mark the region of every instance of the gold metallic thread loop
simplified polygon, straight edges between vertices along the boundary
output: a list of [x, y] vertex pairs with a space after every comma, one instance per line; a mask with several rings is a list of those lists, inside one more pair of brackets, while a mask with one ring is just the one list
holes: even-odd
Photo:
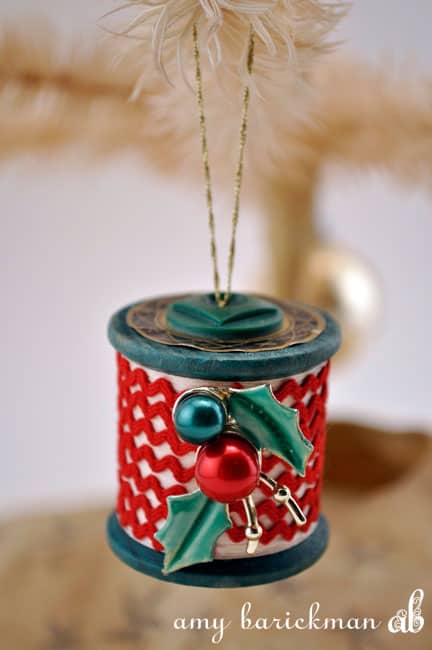
[[[198, 104], [201, 147], [209, 228], [210, 234], [210, 250], [213, 267], [213, 273], [214, 291], [217, 304], [221, 307], [227, 306], [232, 292], [232, 278], [235, 258], [236, 240], [240, 208], [240, 197], [243, 174], [245, 145], [247, 140], [248, 124], [248, 116], [250, 97], [250, 90], [248, 85], [244, 86], [243, 94], [239, 144], [239, 154], [234, 183], [234, 204], [232, 216], [232, 227], [228, 261], [227, 288], [223, 295], [220, 289], [220, 280], [215, 229], [215, 221], [213, 205], [213, 197], [209, 159], [206, 122], [204, 104], [203, 88], [197, 25], [193, 24], [193, 47], [195, 66], [196, 95]], [[247, 58], [247, 72], [251, 76], [253, 67], [254, 51], [254, 35], [252, 26], [250, 30]]]

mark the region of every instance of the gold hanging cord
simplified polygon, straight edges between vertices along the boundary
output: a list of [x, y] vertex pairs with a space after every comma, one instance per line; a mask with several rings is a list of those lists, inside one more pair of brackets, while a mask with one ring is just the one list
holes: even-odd
[[[213, 196], [209, 160], [202, 80], [200, 56], [198, 37], [198, 30], [196, 22], [193, 26], [193, 44], [195, 68], [196, 95], [198, 104], [202, 157], [206, 194], [206, 198], [210, 236], [210, 249], [213, 266], [214, 291], [217, 304], [221, 307], [225, 307], [229, 302], [231, 295], [232, 279], [235, 255], [237, 227], [239, 218], [241, 184], [242, 186], [244, 152], [247, 139], [248, 123], [248, 114], [250, 95], [249, 85], [244, 86], [243, 95], [239, 145], [239, 156], [235, 174], [234, 189], [234, 205], [232, 215], [231, 237], [228, 260], [227, 287], [225, 292], [220, 291], [220, 278], [218, 264], [218, 256], [215, 231], [215, 222], [213, 204]], [[253, 66], [254, 50], [254, 35], [252, 26], [250, 30], [247, 58], [247, 72], [251, 76]]]

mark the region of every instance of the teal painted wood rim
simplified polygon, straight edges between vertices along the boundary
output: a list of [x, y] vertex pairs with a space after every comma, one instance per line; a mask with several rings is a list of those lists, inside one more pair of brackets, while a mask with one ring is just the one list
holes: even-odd
[[219, 560], [195, 565], [167, 575], [162, 574], [163, 553], [144, 546], [125, 533], [118, 521], [117, 516], [114, 511], [108, 518], [107, 527], [107, 534], [110, 547], [116, 556], [130, 567], [142, 573], [163, 581], [197, 587], [232, 588], [261, 585], [284, 579], [300, 573], [315, 563], [321, 556], [327, 547], [329, 532], [326, 518], [322, 514], [314, 531], [303, 541], [290, 549], [269, 555], [241, 559]]
[[330, 358], [339, 349], [341, 338], [339, 326], [333, 318], [321, 311], [326, 323], [325, 331], [311, 341], [277, 350], [266, 350], [250, 352], [221, 351], [213, 352], [178, 346], [165, 345], [151, 340], [139, 334], [126, 323], [127, 312], [134, 305], [128, 305], [114, 314], [109, 323], [108, 336], [113, 347], [128, 359], [146, 367], [162, 371], [168, 374], [200, 379], [220, 381], [257, 381], [291, 376], [308, 370]]

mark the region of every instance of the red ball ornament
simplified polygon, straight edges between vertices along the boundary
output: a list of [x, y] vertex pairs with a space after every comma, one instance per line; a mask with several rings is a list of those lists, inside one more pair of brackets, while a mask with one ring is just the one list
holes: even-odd
[[258, 453], [255, 447], [241, 436], [233, 434], [224, 434], [203, 445], [197, 455], [195, 471], [195, 477], [202, 492], [213, 500], [224, 503], [230, 503], [244, 498], [251, 494], [257, 485], [260, 472], [260, 465]]

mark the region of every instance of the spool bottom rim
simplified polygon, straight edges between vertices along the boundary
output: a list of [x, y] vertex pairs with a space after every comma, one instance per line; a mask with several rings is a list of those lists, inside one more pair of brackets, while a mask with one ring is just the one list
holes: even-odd
[[295, 546], [280, 552], [262, 556], [223, 560], [219, 559], [185, 568], [167, 575], [162, 573], [164, 554], [141, 544], [129, 536], [119, 524], [116, 513], [112, 511], [107, 522], [107, 535], [109, 544], [114, 554], [127, 565], [137, 571], [162, 581], [190, 586], [216, 588], [233, 588], [262, 585], [284, 579], [296, 575], [314, 564], [324, 552], [328, 544], [329, 530], [327, 520], [324, 515], [320, 515], [316, 528], [307, 538]]

